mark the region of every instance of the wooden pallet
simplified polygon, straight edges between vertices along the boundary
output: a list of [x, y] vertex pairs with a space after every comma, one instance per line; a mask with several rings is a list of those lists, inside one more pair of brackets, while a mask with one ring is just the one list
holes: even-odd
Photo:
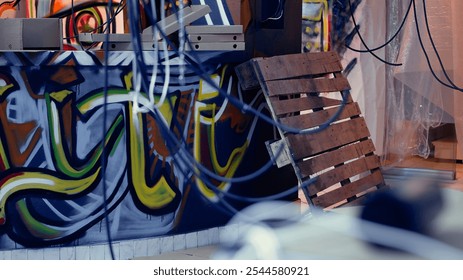
[[365, 194], [384, 186], [384, 181], [380, 168], [380, 158], [374, 154], [375, 148], [365, 121], [357, 103], [352, 101], [349, 94], [350, 86], [347, 79], [341, 74], [343, 69], [337, 54], [333, 52], [306, 53], [254, 59], [235, 68], [243, 89], [261, 88], [265, 96], [274, 120], [288, 126], [303, 130], [316, 128], [330, 120], [343, 104], [342, 95], [346, 96], [343, 109], [334, 122], [325, 129], [316, 133], [304, 134], [288, 133], [279, 128], [279, 132], [300, 184], [312, 177], [318, 176], [316, 182], [308, 186], [305, 190], [306, 197], [311, 204], [323, 208], [330, 208], [348, 204], [355, 204], [361, 202]]

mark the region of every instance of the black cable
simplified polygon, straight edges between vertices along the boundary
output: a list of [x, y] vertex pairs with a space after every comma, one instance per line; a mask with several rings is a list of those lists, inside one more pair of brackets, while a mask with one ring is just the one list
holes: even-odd
[[265, 23], [268, 21], [273, 21], [281, 19], [284, 13], [284, 7], [286, 0], [278, 0], [279, 2], [276, 10], [273, 15], [264, 20], [261, 21], [261, 23]]
[[426, 27], [428, 36], [430, 40], [432, 46], [437, 57], [442, 70], [448, 82], [457, 90], [462, 91], [463, 89], [455, 84], [449, 76], [444, 66], [440, 55], [435, 44], [432, 36], [431, 33], [428, 20], [426, 5], [426, 0], [423, 0], [423, 9]]
[[[75, 38], [79, 45], [80, 45], [79, 39], [77, 33], [78, 35], [78, 30], [77, 25], [75, 21], [74, 0], [72, 0], [71, 3], [71, 17], [72, 29], [74, 33], [75, 35], [76, 33], [76, 38]], [[63, 39], [65, 39], [64, 37]]]
[[[189, 156], [188, 160], [193, 164], [192, 168], [197, 168], [208, 176], [216, 180], [225, 182], [234, 183], [242, 182], [247, 181], [257, 176], [262, 174], [268, 170], [273, 164], [273, 160], [269, 161], [265, 166], [251, 174], [238, 178], [229, 178], [217, 175], [205, 167], [201, 164], [195, 161], [195, 159], [186, 151], [183, 153]], [[164, 137], [166, 137], [167, 143], [175, 143], [175, 150], [181, 149], [181, 143], [172, 135], [168, 129], [164, 129]], [[326, 122], [329, 124], [332, 123], [337, 117], [339, 115], [334, 115], [333, 118]], [[202, 78], [206, 80], [204, 72], [200, 73], [201, 72], [196, 71]], [[343, 100], [346, 102], [348, 94], [345, 92], [343, 92]], [[219, 91], [223, 91], [223, 89], [219, 88], [214, 82], [214, 87]], [[322, 130], [326, 128], [325, 126], [322, 126], [318, 129]], [[230, 98], [227, 93], [224, 93], [227, 97], [230, 101]], [[160, 123], [164, 123], [162, 121], [158, 120]], [[263, 115], [259, 111], [258, 114]], [[338, 110], [339, 113], [342, 110]], [[212, 81], [209, 83], [213, 83]]]
[[411, 12], [412, 2], [414, 0], [410, 0], [406, 13], [400, 25], [392, 37], [383, 44], [379, 46], [374, 48], [370, 48], [370, 50], [366, 50], [356, 49], [352, 47], [347, 44], [345, 46], [351, 50], [356, 52], [365, 53], [371, 51], [376, 51], [385, 47], [393, 41], [398, 35], [402, 29], [409, 15], [410, 10]]
[[[348, 101], [349, 91], [342, 91], [342, 102], [337, 112], [327, 121], [316, 128], [308, 130], [303, 130], [294, 128], [275, 121], [271, 118], [262, 114], [253, 108], [234, 97], [227, 94], [224, 90], [217, 86], [213, 80], [207, 74], [207, 72], [196, 56], [194, 51], [189, 53], [185, 53], [185, 59], [189, 62], [186, 66], [192, 70], [202, 79], [219, 92], [220, 95], [228, 100], [233, 105], [244, 112], [248, 112], [257, 116], [261, 119], [270, 124], [277, 127], [286, 133], [299, 134], [312, 134], [317, 133], [325, 129], [338, 118]], [[178, 54], [179, 52], [178, 48], [172, 43], [159, 26], [158, 23], [151, 23], [158, 28], [158, 31], [164, 40], [166, 40], [172, 51]], [[136, 56], [140, 58], [140, 65], [142, 69], [146, 68], [143, 58], [138, 52], [142, 52], [141, 48], [138, 49], [134, 48]], [[135, 35], [134, 41], [140, 41], [139, 36]], [[194, 49], [191, 44], [191, 42], [187, 40], [187, 42], [192, 50]], [[142, 84], [147, 84], [147, 82], [142, 79]], [[146, 70], [141, 72], [146, 74]], [[147, 87], [143, 87], [146, 92]], [[146, 76], [143, 74], [142, 78]]]
[[[152, 113], [160, 125], [161, 131], [167, 143], [172, 155], [176, 155], [182, 157], [187, 154], [191, 156], [187, 150], [186, 153], [179, 153], [176, 151], [184, 145], [178, 142], [169, 130], [169, 128], [165, 126], [157, 110]], [[135, 55], [138, 66], [143, 73], [145, 65], [143, 60], [142, 51], [140, 43], [140, 38], [137, 31], [137, 24], [134, 24], [134, 18], [136, 18], [136, 14], [132, 14], [130, 18], [130, 22], [132, 29], [133, 42]], [[202, 78], [213, 86], [217, 87], [213, 81], [210, 81], [210, 77], [204, 75], [206, 72], [199, 63], [187, 56], [187, 60], [192, 64], [196, 64], [197, 69], [193, 67], [193, 70]], [[191, 171], [196, 172], [195, 175], [204, 182], [209, 181], [204, 176], [197, 172], [195, 167], [190, 165], [190, 174]], [[146, 92], [147, 82], [143, 80], [147, 77], [142, 74], [142, 86]], [[249, 105], [245, 104], [237, 104], [245, 111], [249, 111]], [[223, 89], [217, 88], [229, 101], [230, 97], [228, 94], [223, 92]], [[345, 103], [349, 92], [343, 92], [343, 104]], [[168, 38], [163, 33], [161, 29], [159, 31], [166, 41]], [[174, 51], [178, 53], [177, 48], [169, 42]], [[178, 166], [185, 166], [186, 158], [182, 158], [183, 164]], [[201, 163], [194, 161], [195, 166]], [[174, 160], [179, 160], [174, 156], [173, 156]], [[243, 199], [243, 197], [235, 197], [239, 199]], [[134, 4], [130, 2], [129, 7]], [[275, 126], [275, 123], [272, 119], [271, 121]], [[320, 129], [324, 129], [327, 127], [320, 127]], [[258, 111], [257, 116], [261, 115]], [[175, 143], [173, 147], [170, 144]], [[296, 131], [300, 133], [300, 129]], [[214, 172], [213, 175], [217, 175]]]
[[[360, 32], [353, 13], [352, 8], [351, 0], [348, 0], [349, 5], [349, 9], [351, 17], [353, 21], [354, 27], [363, 45], [366, 49], [368, 53], [369, 53], [377, 59], [386, 64], [392, 66], [402, 66], [402, 63], [392, 63], [385, 60], [376, 55], [368, 46], [363, 38], [363, 37]], [[347, 46], [347, 48], [351, 49], [350, 46]]]
[[[171, 133], [168, 128], [162, 127], [161, 127], [165, 138], [167, 143], [175, 143], [175, 147], [174, 151], [175, 151], [182, 146], [181, 143], [179, 143], [175, 137], [172, 137]], [[213, 178], [217, 179], [218, 180], [224, 180], [224, 178], [213, 173], [206, 168], [204, 168], [200, 164], [200, 163], [193, 161], [195, 165], [191, 166], [193, 170], [197, 170], [194, 168], [200, 168], [205, 173]], [[136, 42], [141, 39], [137, 38], [137, 33], [134, 34], [134, 43], [135, 41], [134, 48], [136, 56], [136, 57], [140, 57], [141, 49], [139, 49], [140, 45], [141, 44], [137, 43]], [[200, 75], [204, 80], [210, 79], [210, 77], [204, 77], [204, 75], [205, 71], [198, 72], [198, 69], [195, 69], [195, 70], [199, 76]], [[348, 95], [344, 91], [343, 96], [344, 102]], [[158, 120], [159, 123], [164, 124], [159, 116], [154, 116], [159, 119]], [[237, 178], [226, 178], [225, 180], [233, 181], [233, 180]], [[215, 88], [217, 86], [211, 80], [210, 82]], [[230, 99], [230, 98], [227, 93], [224, 93], [226, 98]], [[138, 64], [142, 68], [143, 68], [144, 62]], [[174, 45], [173, 47], [174, 51], [178, 52]], [[187, 150], [185, 154], [189, 155], [191, 158], [191, 154], [190, 156]], [[216, 88], [220, 91], [224, 91], [222, 89], [218, 88]], [[162, 30], [160, 30], [162, 35], [165, 37], [165, 36], [166, 35], [162, 34]], [[147, 84], [147, 82], [142, 82], [142, 84]], [[320, 127], [320, 129], [325, 129], [325, 127]], [[140, 62], [144, 59], [141, 57]], [[130, 24], [133, 24], [132, 20]], [[192, 62], [193, 65], [196, 62]], [[143, 74], [142, 77], [146, 77]], [[245, 104], [243, 104], [247, 106], [249, 105]], [[164, 39], [168, 40], [167, 38]], [[256, 113], [260, 114], [259, 112]]]
[[[112, 7], [108, 6], [106, 10], [107, 12], [106, 14], [107, 20], [99, 26], [90, 31], [91, 32], [100, 28], [105, 25], [105, 27], [102, 31], [101, 33], [115, 33], [110, 29], [110, 25], [114, 25], [112, 26], [114, 27], [115, 20], [118, 14], [124, 9], [125, 5], [123, 7], [122, 4], [125, 0], [121, 0], [118, 5], [115, 12], [112, 11]], [[98, 43], [94, 43], [84, 49], [86, 50], [84, 51], [88, 51], [98, 45]], [[111, 13], [111, 15], [108, 14]]]
[[422, 50], [424, 54], [429, 68], [434, 78], [441, 84], [448, 88], [460, 91], [462, 91], [462, 89], [452, 85], [450, 85], [442, 81], [437, 75], [434, 70], [427, 52], [422, 39], [418, 21], [416, 5], [415, 0], [413, 0], [413, 6], [414, 12], [415, 24], [417, 32], [418, 39]]
[[[110, 229], [109, 216], [107, 199], [106, 168], [107, 163], [106, 160], [106, 156], [105, 139], [107, 127], [107, 121], [108, 115], [107, 110], [108, 112], [108, 98], [109, 76], [108, 66], [109, 54], [109, 27], [106, 31], [105, 39], [104, 56], [104, 89], [103, 94], [104, 98], [103, 105], [103, 123], [101, 148], [102, 150], [101, 164], [103, 193], [104, 213], [104, 217], [106, 226], [106, 232], [107, 240], [110, 251], [111, 259], [115, 260], [111, 234]], [[112, 7], [112, 1], [109, 1], [107, 6], [106, 13], [107, 18], [109, 18]]]
[[[244, 181], [239, 178], [227, 178], [216, 175], [218, 174], [213, 173], [199, 163], [195, 161], [186, 149], [182, 147], [185, 141], [179, 142], [166, 126], [159, 115], [159, 111], [155, 110], [153, 115], [159, 124], [162, 133], [165, 138], [165, 142], [172, 155], [177, 155], [177, 157], [173, 156], [174, 161], [178, 161], [178, 156], [183, 161], [177, 165], [180, 166], [185, 166], [185, 165], [189, 168], [190, 172], [193, 171], [193, 173], [207, 185], [211, 188], [214, 188], [213, 184], [209, 183], [209, 179], [205, 177], [197, 170], [201, 168], [201, 172], [206, 173], [211, 177], [219, 181], [223, 181], [225, 180], [229, 182], [247, 181], [248, 180], [257, 177], [255, 173], [248, 176], [244, 176]], [[272, 161], [270, 167], [274, 164]], [[180, 148], [181, 152], [177, 152]]]
[[[116, 11], [115, 10], [114, 15], [104, 22], [96, 27], [89, 30], [89, 33], [99, 29], [114, 22], [115, 18], [121, 13], [126, 5], [125, 4], [125, 0], [121, 0], [123, 1], [119, 2], [119, 6], [121, 6], [119, 10], [117, 8]], [[78, 35], [74, 35], [76, 36], [64, 37], [63, 40], [75, 39], [79, 37]], [[105, 28], [102, 32], [102, 33], [106, 32], [107, 27], [105, 27]], [[121, 5], [124, 1], [124, 5], [122, 7]], [[78, 34], [76, 31], [75, 34]]]
[[[121, 0], [118, 5], [114, 13], [113, 14], [111, 9], [110, 11], [112, 14], [109, 19], [107, 19], [106, 23], [107, 23], [102, 33], [105, 33], [109, 28], [110, 24], [114, 24], [116, 16], [121, 12], [122, 12], [126, 5], [125, 4], [125, 0]], [[103, 27], [102, 26], [106, 24], [102, 24], [101, 25], [101, 26], [97, 28]]]

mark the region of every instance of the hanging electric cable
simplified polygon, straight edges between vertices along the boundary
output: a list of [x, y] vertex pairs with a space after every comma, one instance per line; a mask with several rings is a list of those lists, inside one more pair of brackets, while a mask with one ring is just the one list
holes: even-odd
[[[369, 48], [360, 32], [359, 28], [356, 21], [352, 8], [351, 0], [348, 0], [349, 5], [349, 9], [350, 13], [356, 32], [358, 35], [363, 45], [366, 49], [368, 53], [369, 53], [377, 59], [382, 62], [388, 65], [393, 66], [402, 66], [402, 63], [395, 63], [389, 62], [381, 58], [377, 55]], [[349, 45], [348, 48], [350, 49]]]
[[[105, 138], [106, 134], [107, 126], [108, 110], [107, 106], [108, 102], [109, 73], [108, 69], [109, 53], [109, 27], [106, 31], [105, 39], [104, 60], [104, 72], [103, 109], [103, 124], [101, 146], [102, 153], [101, 158], [101, 167], [102, 177], [101, 179], [103, 190], [104, 218], [106, 227], [106, 234], [107, 238], [108, 246], [110, 250], [111, 259], [115, 260], [112, 238], [110, 230], [109, 213], [108, 205], [107, 200], [107, 187], [106, 176], [107, 166]], [[108, 1], [108, 6], [106, 12], [107, 17], [109, 20], [112, 7], [112, 1]]]
[[463, 89], [458, 87], [451, 84], [446, 83], [439, 78], [435, 72], [429, 57], [428, 52], [427, 52], [422, 39], [417, 14], [417, 10], [415, 0], [412, 0], [413, 2], [414, 15], [417, 34], [421, 49], [422, 49], [423, 53], [425, 56], [428, 67], [432, 74], [435, 79], [441, 84], [446, 87], [460, 91], [463, 91]]
[[426, 28], [427, 29], [427, 33], [434, 51], [439, 62], [441, 69], [445, 76], [448, 82], [457, 90], [461, 91], [463, 90], [462, 88], [457, 86], [452, 80], [448, 74], [447, 71], [444, 66], [439, 51], [438, 51], [432, 36], [430, 29], [427, 12], [426, 5], [426, 0], [423, 0], [423, 10]]
[[[199, 170], [202, 172], [195, 175], [207, 182], [208, 180], [204, 174], [214, 179], [225, 180], [229, 182], [238, 182], [239, 178], [229, 178], [219, 176], [203, 166], [194, 159], [187, 148], [184, 141], [178, 141], [172, 133], [166, 123], [162, 115], [156, 107], [148, 108], [153, 114], [161, 129], [162, 134], [169, 149], [176, 156], [173, 156], [174, 160], [182, 159], [178, 164], [180, 166], [185, 166], [185, 163], [189, 163], [189, 169], [184, 172], [195, 172]], [[217, 89], [222, 96], [245, 112], [251, 112], [259, 118], [267, 118], [267, 121], [273, 125], [283, 126], [254, 109], [231, 96], [213, 82], [208, 73], [193, 55], [185, 54], [185, 58], [188, 62], [187, 67], [191, 68], [206, 82]], [[137, 71], [146, 72], [141, 46], [139, 37], [136, 32], [138, 27], [134, 22], [136, 14], [129, 18], [131, 26], [134, 26], [132, 36], [134, 43], [134, 49], [135, 59], [137, 63]], [[294, 133], [315, 133], [324, 129], [337, 119], [337, 114], [325, 124], [316, 129], [304, 131], [297, 129], [292, 129]], [[158, 26], [162, 38], [171, 46], [172, 50], [178, 54], [178, 50], [169, 40]], [[146, 91], [146, 75], [140, 75], [142, 88]], [[343, 106], [347, 101], [348, 92], [342, 92], [343, 102]], [[243, 182], [256, 177], [255, 173], [248, 177], [243, 177]], [[151, 18], [154, 25], [158, 23]], [[129, 2], [129, 5], [133, 5], [133, 2]], [[343, 110], [340, 108], [339, 113]], [[291, 128], [286, 129], [291, 131]]]
[[376, 51], [381, 49], [385, 47], [391, 43], [399, 34], [403, 27], [409, 15], [410, 10], [411, 12], [412, 2], [414, 0], [410, 0], [406, 13], [403, 19], [402, 20], [400, 25], [392, 37], [383, 44], [379, 46], [374, 48], [369, 48], [371, 49], [367, 50], [356, 49], [347, 44], [345, 46], [349, 49], [356, 52], [365, 53], [372, 51]]

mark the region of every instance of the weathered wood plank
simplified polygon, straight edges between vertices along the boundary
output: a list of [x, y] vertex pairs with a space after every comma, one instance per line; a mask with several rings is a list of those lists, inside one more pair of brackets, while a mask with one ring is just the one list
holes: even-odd
[[359, 158], [375, 151], [375, 148], [372, 140], [368, 139], [357, 143], [342, 147], [338, 149], [328, 152], [307, 160], [298, 162], [297, 165], [301, 173], [302, 178], [305, 178], [311, 175], [326, 169], [343, 163], [353, 159]]
[[[327, 109], [323, 110], [299, 115], [296, 116], [284, 117], [280, 119], [281, 123], [295, 128], [301, 129], [305, 129], [315, 127], [320, 125], [328, 121], [339, 109], [339, 107], [334, 107]], [[357, 103], [346, 104], [343, 110], [340, 114], [337, 120], [347, 119], [355, 116], [359, 116], [361, 113], [360, 109]]]
[[306, 53], [278, 56], [256, 60], [254, 60], [259, 66], [262, 76], [265, 81], [276, 80], [298, 77], [326, 74], [335, 72], [339, 72], [343, 69], [338, 56], [336, 52], [324, 52], [320, 53]]
[[347, 207], [360, 206], [364, 205], [368, 197], [366, 194], [361, 196], [360, 196], [349, 202], [347, 202], [338, 206], [339, 207]]
[[260, 85], [253, 66], [253, 62], [251, 61], [247, 61], [235, 67], [235, 72], [238, 78], [240, 85], [243, 90], [248, 90], [260, 88]]
[[329, 150], [349, 144], [370, 136], [370, 134], [365, 121], [363, 117], [353, 119], [343, 122], [330, 125], [329, 127], [322, 131], [314, 134], [306, 134], [288, 135], [287, 137], [294, 159], [297, 161], [303, 158], [309, 157], [320, 153]]
[[341, 76], [342, 77], [330, 78], [304, 79], [290, 79], [283, 81], [279, 80], [269, 81], [266, 82], [267, 91], [270, 96], [279, 95], [284, 95], [302, 93], [334, 92], [346, 90], [350, 90], [351, 88], [348, 81], [345, 77]]
[[341, 105], [342, 101], [340, 100], [323, 97], [313, 96], [303, 96], [301, 97], [283, 100], [272, 100], [272, 105], [277, 115], [281, 115], [291, 113], [314, 109]]
[[378, 156], [374, 155], [353, 161], [326, 172], [318, 176], [318, 178], [316, 182], [308, 187], [308, 191], [311, 196], [315, 195], [320, 192], [333, 185], [354, 176], [373, 169], [380, 167], [380, 161]]
[[360, 179], [356, 181], [336, 189], [330, 192], [324, 194], [318, 197], [313, 198], [314, 205], [324, 208], [330, 206], [343, 200], [354, 196], [371, 188], [384, 183], [383, 177], [380, 171], [378, 170], [367, 176]]

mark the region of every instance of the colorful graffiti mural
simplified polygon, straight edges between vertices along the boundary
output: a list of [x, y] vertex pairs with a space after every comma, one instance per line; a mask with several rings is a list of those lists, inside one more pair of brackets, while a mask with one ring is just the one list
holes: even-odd
[[[148, 93], [140, 92], [137, 75], [133, 69], [134, 52], [110, 52], [106, 65], [101, 51], [54, 51], [0, 53], [0, 250], [25, 247], [68, 246], [108, 241], [105, 232], [109, 230], [114, 240], [159, 236], [176, 232], [187, 232], [224, 224], [231, 217], [230, 208], [223, 208], [224, 197], [217, 191], [252, 197], [264, 196], [276, 193], [296, 184], [292, 170], [278, 170], [274, 167], [264, 174], [248, 181], [233, 183], [211, 179], [207, 183], [191, 166], [191, 162], [199, 163], [216, 175], [228, 178], [250, 174], [270, 160], [264, 142], [274, 137], [273, 128], [253, 115], [244, 114], [195, 72], [179, 63], [179, 56], [173, 52], [165, 53], [143, 52], [147, 64], [170, 65], [169, 74], [149, 68], [147, 74], [150, 80], [153, 76], [153, 91]], [[72, 32], [93, 31], [105, 20], [106, 1], [77, 1], [71, 10], [68, 1], [23, 1], [0, 2], [1, 17], [23, 13], [28, 17], [43, 17], [50, 16], [63, 18], [68, 46], [75, 46]], [[221, 52], [204, 52], [198, 55], [210, 78], [223, 90], [264, 113], [268, 113], [261, 95], [240, 92], [234, 74], [233, 63], [241, 63], [244, 56]], [[224, 1], [192, 0], [192, 4], [210, 4], [213, 12], [196, 24], [234, 24]], [[228, 200], [228, 204], [239, 209], [247, 205], [241, 202]], [[123, 5], [125, 1], [114, 2], [114, 13]], [[166, 96], [162, 94], [167, 74], [169, 78]], [[108, 74], [108, 87], [104, 86], [105, 70]]]
[[350, 6], [348, 0], [303, 0], [302, 23], [302, 52], [313, 52], [333, 50], [343, 57], [344, 73], [347, 76], [352, 69], [356, 66], [358, 61], [357, 57], [357, 53], [346, 55], [345, 54], [348, 49], [346, 46], [350, 46], [356, 33], [351, 17], [351, 13], [355, 13], [363, 0], [350, 0], [351, 4]]
[[[133, 52], [112, 53], [110, 57], [110, 86], [108, 90], [107, 129], [103, 137], [103, 89], [101, 80], [103, 67], [97, 67], [101, 62], [96, 54], [88, 52], [44, 52], [39, 54], [12, 54], [0, 56], [0, 234], [0, 248], [8, 247], [11, 241], [27, 246], [46, 246], [50, 244], [84, 243], [104, 240], [102, 219], [107, 214], [111, 222], [111, 231], [116, 239], [162, 235], [177, 229], [190, 230], [229, 219], [224, 212], [216, 208], [221, 199], [196, 176], [178, 161], [181, 150], [170, 147], [155, 116], [139, 109], [150, 102], [148, 95], [134, 93], [132, 67]], [[244, 115], [216, 91], [192, 72], [186, 74], [186, 83], [175, 86], [175, 74], [166, 101], [159, 107], [173, 136], [182, 142], [194, 158], [216, 174], [227, 177], [247, 173], [261, 165], [260, 160], [244, 162], [247, 156], [255, 157], [252, 151], [256, 145], [264, 147], [261, 136], [267, 134], [254, 116]], [[221, 66], [211, 73], [211, 78], [229, 93], [239, 96], [231, 67]], [[254, 185], [255, 181], [239, 185], [214, 181], [217, 188], [225, 191], [241, 189], [237, 192], [251, 193], [263, 185]], [[198, 224], [191, 218], [192, 212], [213, 215], [207, 222], [197, 216]], [[253, 104], [261, 110], [266, 110], [257, 97]], [[103, 200], [103, 178], [106, 184], [106, 201]], [[188, 212], [189, 221], [182, 221], [184, 212]], [[108, 164], [104, 170], [101, 164], [103, 156]], [[159, 95], [155, 95], [155, 102], [159, 102]], [[165, 59], [176, 60], [174, 55]], [[106, 202], [109, 213], [104, 212]], [[163, 83], [161, 76], [158, 84]]]
[[302, 38], [303, 52], [326, 51], [330, 50], [330, 31], [332, 11], [331, 6], [331, 0], [303, 0], [302, 19]]

